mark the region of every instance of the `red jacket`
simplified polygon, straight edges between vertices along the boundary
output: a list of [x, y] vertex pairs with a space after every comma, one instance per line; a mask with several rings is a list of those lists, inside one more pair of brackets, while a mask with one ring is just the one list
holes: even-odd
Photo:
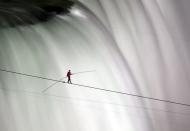
[[70, 71], [67, 73], [67, 77], [70, 77], [72, 75]]

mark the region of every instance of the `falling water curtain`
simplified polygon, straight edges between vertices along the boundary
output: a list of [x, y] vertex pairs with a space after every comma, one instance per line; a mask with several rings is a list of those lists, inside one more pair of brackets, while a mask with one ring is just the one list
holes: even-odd
[[[190, 63], [189, 44], [189, 6], [190, 2], [183, 0], [179, 1], [175, 0], [98, 0], [63, 1], [59, 0], [53, 1], [49, 0], [33, 1], [10, 0], [0, 2], [0, 96], [0, 130], [5, 131], [61, 131], [65, 130], [72, 131], [140, 131], [189, 131], [189, 116], [190, 110], [189, 103], [189, 85], [190, 73], [188, 68]], [[72, 84], [67, 84], [66, 73], [69, 69], [73, 72], [94, 71], [71, 76]]]

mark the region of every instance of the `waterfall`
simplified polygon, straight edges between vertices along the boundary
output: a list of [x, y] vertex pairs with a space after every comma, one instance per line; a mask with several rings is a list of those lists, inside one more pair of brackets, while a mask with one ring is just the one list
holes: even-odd
[[[189, 120], [190, 107], [183, 105], [184, 104], [189, 105], [190, 77], [189, 67], [190, 63], [189, 57], [188, 32], [188, 11], [185, 0], [180, 5], [177, 1], [172, 1], [124, 0], [115, 1], [95, 0], [91, 1], [87, 0], [82, 0], [75, 3], [71, 9], [69, 14], [57, 14], [47, 21], [37, 22], [29, 25], [25, 24], [12, 27], [2, 27], [0, 30], [0, 102], [0, 126], [3, 131], [88, 131], [158, 131], [162, 130], [167, 131], [188, 131], [190, 125]], [[68, 84], [66, 74], [69, 69], [73, 74], [71, 78], [73, 84]]]

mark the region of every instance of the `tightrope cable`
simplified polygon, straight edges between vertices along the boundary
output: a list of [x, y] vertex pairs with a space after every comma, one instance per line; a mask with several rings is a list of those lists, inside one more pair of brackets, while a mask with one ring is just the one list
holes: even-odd
[[[140, 95], [134, 94], [123, 92], [111, 90], [107, 89], [99, 88], [91, 86], [84, 85], [80, 84], [73, 84], [75, 83], [71, 84], [72, 85], [80, 86], [81, 87], [93, 89], [98, 90], [109, 92], [114, 93], [125, 95], [136, 97], [146, 99], [157, 101], [168, 103], [173, 104], [184, 106], [190, 107], [190, 104], [189, 104], [178, 102], [167, 100], [156, 98], [148, 97]], [[21, 75], [31, 77], [37, 78], [41, 79], [46, 80], [57, 82], [68, 84], [70, 84], [63, 81], [61, 81], [54, 79], [49, 78], [33, 75], [27, 74], [13, 71], [2, 69], [0, 69], [0, 71], [10, 73]]]
[[[95, 72], [95, 70], [91, 70], [89, 71], [84, 71], [80, 72], [72, 73], [72, 75], [76, 75], [84, 73]], [[45, 89], [41, 92], [44, 92], [48, 90], [48, 89], [52, 87], [58, 83], [60, 82], [56, 82], [50, 85]], [[66, 78], [68, 77], [63, 77], [61, 78], [57, 81], [61, 81], [65, 78]]]

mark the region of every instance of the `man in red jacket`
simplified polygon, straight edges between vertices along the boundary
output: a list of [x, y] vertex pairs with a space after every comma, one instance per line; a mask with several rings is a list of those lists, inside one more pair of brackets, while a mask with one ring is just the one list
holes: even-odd
[[67, 73], [67, 77], [68, 79], [67, 83], [68, 83], [72, 84], [71, 80], [71, 76], [72, 74], [70, 69]]

